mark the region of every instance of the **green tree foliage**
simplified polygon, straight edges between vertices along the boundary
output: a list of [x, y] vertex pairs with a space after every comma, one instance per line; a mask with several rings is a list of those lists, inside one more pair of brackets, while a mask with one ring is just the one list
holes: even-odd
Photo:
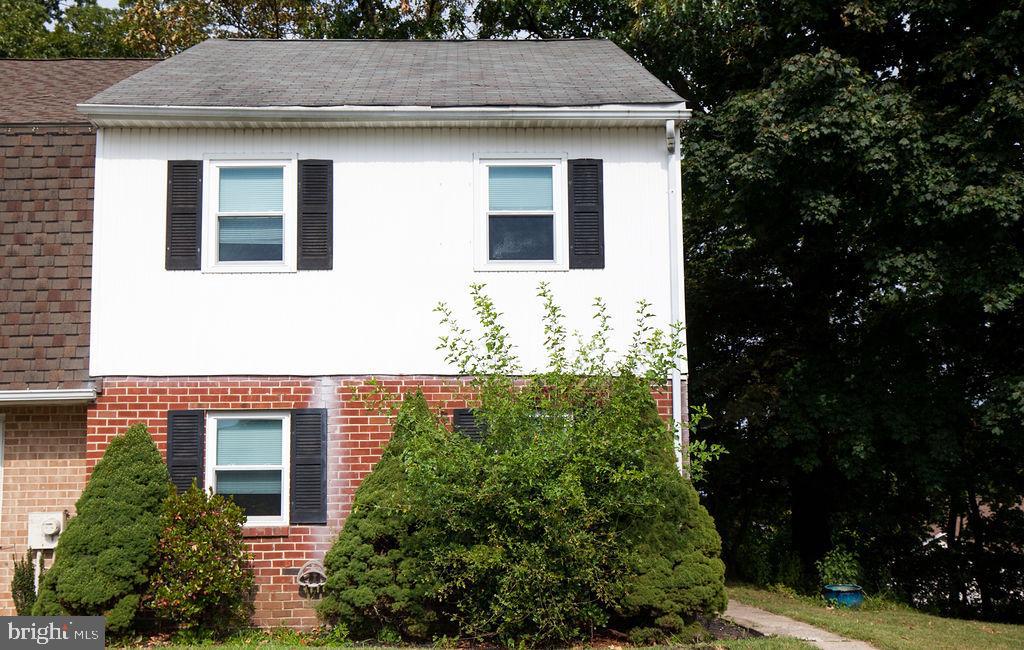
[[720, 540], [693, 487], [676, 469], [672, 430], [658, 417], [651, 393], [652, 384], [661, 386], [680, 349], [680, 331], [662, 332], [649, 325], [650, 313], [641, 305], [633, 346], [615, 363], [607, 346], [608, 320], [602, 303], [597, 303], [598, 332], [573, 346], [567, 342], [560, 309], [542, 285], [549, 370], [538, 375], [520, 375], [520, 366], [497, 311], [478, 285], [472, 293], [481, 335], [462, 329], [445, 306], [440, 308], [448, 333], [441, 342], [450, 362], [474, 377], [472, 391], [481, 401], [475, 413], [487, 433], [481, 444], [450, 430], [445, 419], [429, 411], [421, 395], [407, 397], [398, 416], [394, 441], [357, 495], [353, 513], [327, 558], [328, 584], [320, 612], [326, 619], [344, 622], [356, 636], [379, 635], [383, 629], [420, 639], [447, 634], [479, 640], [555, 644], [581, 639], [602, 627], [652, 630], [661, 637], [681, 631], [696, 615], [718, 612], [725, 606]]
[[[696, 364], [692, 389], [716, 411], [710, 433], [736, 453], [724, 460], [709, 485], [712, 507], [725, 522], [729, 557], [739, 557], [761, 523], [784, 522], [804, 571], [833, 544], [849, 542], [863, 548], [869, 584], [957, 612], [995, 616], [1019, 613], [1024, 571], [1007, 546], [1021, 521], [1024, 393], [1022, 389], [1024, 260], [1021, 143], [1024, 91], [1018, 76], [1024, 32], [1019, 3], [999, 9], [964, 3], [872, 3], [869, 14], [839, 14], [824, 9], [812, 30], [823, 47], [804, 44], [809, 53], [772, 61], [773, 73], [753, 88], [742, 90], [691, 124], [684, 168], [690, 245], [689, 298], [700, 306], [690, 324]], [[970, 533], [922, 562], [922, 545], [933, 523], [954, 531], [956, 517], [965, 517]]]
[[0, 0], [0, 54], [3, 58], [22, 57], [31, 57], [36, 53], [37, 43], [45, 39], [47, 32], [45, 25], [48, 19], [47, 12], [41, 3], [30, 0]]
[[39, 597], [33, 609], [33, 615], [106, 615], [109, 634], [122, 634], [132, 629], [156, 559], [156, 549], [163, 503], [172, 490], [165, 463], [143, 424], [136, 424], [110, 442], [103, 456], [97, 464], [76, 506], [77, 516], [72, 519], [59, 539], [54, 561], [41, 584]]
[[170, 56], [209, 38], [257, 38], [278, 39], [305, 36], [317, 37], [323, 35], [324, 25], [333, 3], [310, 0], [126, 0], [123, 4], [120, 21], [125, 34], [124, 41], [127, 47], [141, 56], [160, 57]]
[[157, 568], [150, 584], [149, 607], [162, 619], [170, 622], [183, 631], [200, 631], [219, 635], [247, 625], [251, 614], [254, 585], [251, 557], [245, 546], [242, 529], [246, 519], [244, 512], [228, 498], [206, 492], [194, 483], [188, 491], [167, 497], [160, 520], [161, 530], [157, 548]]
[[121, 10], [98, 6], [95, 0], [79, 0], [71, 3], [37, 0], [0, 0], [0, 58], [123, 57], [137, 54], [124, 41], [123, 27], [119, 22]]
[[472, 3], [468, 0], [344, 0], [328, 4], [324, 12], [323, 35], [330, 38], [388, 38], [397, 39], [420, 38], [456, 38], [467, 36], [469, 13]]

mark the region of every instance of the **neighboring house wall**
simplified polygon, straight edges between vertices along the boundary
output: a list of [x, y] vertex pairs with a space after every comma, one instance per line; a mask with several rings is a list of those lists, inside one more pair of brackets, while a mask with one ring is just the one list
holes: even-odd
[[[486, 129], [300, 129], [286, 130], [118, 129], [101, 130], [97, 196], [91, 354], [91, 371], [94, 376], [399, 374], [452, 374], [436, 347], [440, 331], [433, 309], [440, 299], [449, 302], [470, 325], [468, 284], [483, 281], [495, 301], [528, 368], [543, 362], [540, 300], [535, 296], [538, 283], [546, 280], [565, 309], [567, 330], [593, 331], [593, 298], [603, 296], [613, 317], [613, 344], [620, 349], [629, 341], [637, 299], [649, 300], [663, 327], [669, 320], [668, 172], [664, 128]], [[240, 156], [334, 160], [334, 231], [333, 270], [280, 273], [221, 273], [165, 270], [166, 161]], [[606, 264], [602, 270], [475, 272], [477, 246], [484, 245], [475, 227], [481, 209], [474, 157], [490, 154], [603, 159]], [[212, 181], [208, 172], [205, 184], [208, 211]], [[564, 203], [565, 188], [554, 188]]]
[[0, 103], [0, 390], [6, 394], [0, 410], [5, 431], [0, 450], [2, 461], [0, 488], [0, 616], [14, 613], [9, 591], [14, 558], [26, 552], [29, 512], [72, 510], [85, 481], [86, 405], [31, 404], [40, 391], [88, 388], [92, 383], [88, 370], [88, 359], [95, 131], [75, 106], [105, 87], [152, 65], [153, 60], [1, 60], [0, 76], [4, 81], [3, 99]]
[[[311, 627], [317, 623], [312, 602], [301, 594], [295, 578], [299, 570], [309, 560], [321, 561], [348, 514], [356, 488], [376, 463], [392, 432], [387, 418], [362, 397], [375, 391], [370, 377], [321, 376], [315, 377], [188, 377], [175, 378], [109, 377], [104, 380], [104, 391], [88, 414], [88, 462], [91, 469], [111, 439], [132, 423], [145, 422], [161, 450], [166, 453], [168, 410], [198, 409], [207, 411], [324, 408], [328, 411], [327, 525], [245, 528], [245, 534], [254, 559], [257, 584], [256, 623], [267, 627], [282, 626]], [[463, 381], [449, 377], [383, 377], [377, 377], [377, 385], [393, 395], [421, 389], [432, 408], [448, 412], [472, 404], [472, 394]], [[668, 391], [655, 393], [660, 414], [667, 418], [672, 407]]]
[[[86, 481], [86, 413], [83, 405], [71, 406], [37, 406], [5, 407], [0, 413], [3, 443], [2, 499], [0, 503], [0, 615], [15, 615], [10, 593], [14, 558], [23, 557], [27, 549], [26, 533], [29, 513], [67, 510], [74, 514], [74, 505]], [[43, 551], [47, 567], [53, 551]]]
[[[89, 301], [91, 269], [92, 211], [95, 131], [88, 125], [0, 126], [0, 360], [0, 390], [74, 388], [88, 385]], [[67, 510], [72, 511], [85, 481], [85, 439], [86, 406], [0, 406], [0, 417], [4, 418], [3, 475], [0, 495], [0, 615], [15, 614], [9, 591], [14, 559], [27, 551], [28, 513]], [[53, 551], [42, 552], [47, 567]]]
[[96, 137], [91, 126], [0, 126], [0, 326], [0, 389], [79, 387], [88, 381], [89, 297], [91, 265], [93, 170]]

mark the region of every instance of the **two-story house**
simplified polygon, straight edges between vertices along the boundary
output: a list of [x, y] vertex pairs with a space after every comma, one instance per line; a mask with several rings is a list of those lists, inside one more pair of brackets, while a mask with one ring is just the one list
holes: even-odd
[[[434, 405], [453, 414], [467, 405], [458, 377], [436, 349], [439, 329], [433, 307], [442, 300], [468, 318], [470, 283], [482, 282], [500, 307], [527, 369], [542, 366], [539, 282], [548, 282], [566, 311], [568, 330], [591, 330], [592, 300], [601, 295], [614, 316], [615, 346], [625, 346], [637, 300], [646, 299], [663, 325], [682, 320], [678, 126], [689, 115], [683, 100], [607, 41], [215, 41], [203, 43], [110, 87], [78, 107], [98, 127], [92, 305], [89, 374], [102, 388], [87, 413], [87, 456], [94, 463], [110, 439], [138, 420], [146, 423], [162, 448], [176, 486], [200, 485], [233, 496], [245, 509], [257, 576], [257, 620], [263, 624], [304, 626], [316, 620], [296, 581], [305, 563], [320, 560], [345, 519], [354, 491], [376, 461], [390, 434], [388, 423], [359, 399], [372, 377], [397, 392], [420, 388]], [[661, 403], [665, 417], [682, 418], [684, 377], [676, 375]]]

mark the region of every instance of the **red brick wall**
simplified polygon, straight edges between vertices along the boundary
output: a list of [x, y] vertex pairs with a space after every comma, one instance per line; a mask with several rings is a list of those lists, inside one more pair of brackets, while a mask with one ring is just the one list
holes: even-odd
[[89, 126], [0, 127], [0, 387], [8, 389], [33, 388], [64, 388], [81, 386], [89, 380], [87, 367], [91, 265], [93, 177], [95, 135]]
[[[144, 422], [163, 452], [166, 446], [166, 412], [178, 409], [271, 409], [328, 408], [328, 525], [250, 529], [246, 531], [253, 554], [258, 587], [256, 603], [258, 625], [308, 627], [317, 624], [311, 602], [300, 596], [294, 575], [308, 559], [322, 560], [348, 513], [356, 487], [376, 463], [391, 433], [387, 418], [366, 405], [356, 391], [369, 392], [368, 378], [269, 378], [210, 377], [204, 378], [105, 378], [102, 393], [89, 412], [87, 457], [90, 468], [98, 460], [110, 439], [135, 422]], [[465, 398], [456, 379], [425, 377], [379, 378], [385, 390], [397, 394], [420, 388], [434, 407], [449, 409], [465, 407]]]
[[[317, 624], [311, 602], [300, 596], [294, 574], [309, 559], [321, 560], [348, 514], [356, 488], [377, 461], [391, 433], [388, 419], [367, 406], [358, 394], [372, 391], [368, 377], [268, 378], [215, 377], [211, 378], [105, 378], [103, 392], [88, 415], [88, 462], [92, 465], [102, 454], [109, 439], [137, 421], [146, 423], [162, 451], [166, 444], [166, 411], [178, 409], [269, 409], [328, 408], [328, 525], [324, 527], [297, 526], [248, 530], [257, 577], [257, 621], [260, 625], [307, 627]], [[398, 394], [417, 389], [422, 390], [432, 407], [446, 410], [465, 407], [467, 395], [463, 384], [456, 379], [433, 377], [380, 377], [379, 384], [390, 393]], [[661, 393], [658, 397], [659, 410], [666, 416], [670, 411], [670, 396]]]
[[[23, 556], [27, 548], [27, 522], [29, 512], [70, 510], [73, 514], [75, 502], [84, 486], [86, 473], [86, 406], [49, 406], [0, 408], [4, 423], [2, 502], [0, 506], [0, 615], [13, 615], [14, 611], [9, 589], [15, 557]], [[47, 561], [51, 552], [46, 552]]]

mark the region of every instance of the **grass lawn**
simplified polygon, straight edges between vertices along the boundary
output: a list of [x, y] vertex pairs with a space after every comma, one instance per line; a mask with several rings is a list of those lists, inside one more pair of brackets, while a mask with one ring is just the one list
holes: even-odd
[[[726, 641], [722, 641], [694, 646], [663, 646], [648, 649], [623, 646], [629, 650], [669, 650], [673, 648], [691, 648], [695, 650], [813, 650], [814, 646], [800, 640], [789, 638], [777, 638], [773, 637]], [[261, 650], [289, 650], [295, 648], [301, 648], [305, 650], [317, 650], [316, 646], [301, 646], [269, 643], [257, 645], [235, 645], [237, 644], [190, 646], [185, 645], [169, 646], [159, 646], [159, 650], [208, 650], [248, 648], [257, 648]], [[417, 646], [393, 647], [375, 647], [354, 645], [346, 647], [352, 650], [418, 650]], [[432, 650], [430, 646], [423, 646], [423, 650]], [[329, 650], [337, 650], [338, 646], [333, 646]]]
[[818, 601], [812, 598], [789, 596], [743, 585], [732, 585], [727, 589], [730, 598], [831, 631], [844, 636], [869, 642], [882, 650], [960, 650], [968, 648], [976, 650], [1024, 649], [1024, 625], [1012, 625], [944, 618], [923, 613], [904, 606], [890, 605], [881, 606], [872, 604], [870, 600], [862, 610], [827, 609]]

